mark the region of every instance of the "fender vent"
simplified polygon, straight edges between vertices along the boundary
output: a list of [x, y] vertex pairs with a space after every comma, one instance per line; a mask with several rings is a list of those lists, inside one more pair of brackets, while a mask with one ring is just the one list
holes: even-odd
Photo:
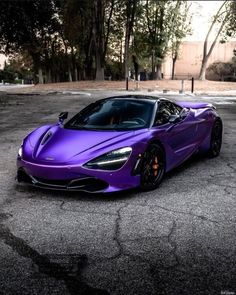
[[52, 131], [51, 133], [50, 131], [46, 133], [43, 138], [41, 142], [41, 145], [44, 145], [52, 135]]

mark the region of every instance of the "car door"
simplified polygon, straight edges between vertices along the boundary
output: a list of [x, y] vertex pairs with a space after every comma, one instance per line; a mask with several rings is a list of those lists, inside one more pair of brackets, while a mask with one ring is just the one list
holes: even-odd
[[[162, 139], [169, 148], [171, 152], [176, 163], [180, 163], [195, 151], [196, 145], [196, 136], [198, 125], [190, 108], [183, 110], [180, 106], [168, 101], [160, 101], [156, 118], [156, 123], [163, 130], [162, 135]], [[177, 122], [170, 123], [169, 120], [170, 115], [179, 115], [184, 112], [184, 113]], [[158, 115], [162, 114], [162, 119], [158, 120]]]

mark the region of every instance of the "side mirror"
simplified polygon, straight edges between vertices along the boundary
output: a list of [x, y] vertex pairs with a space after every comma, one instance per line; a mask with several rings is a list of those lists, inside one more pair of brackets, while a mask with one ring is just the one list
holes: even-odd
[[181, 112], [180, 111], [180, 116], [181, 118], [185, 118], [188, 114], [189, 110], [188, 108], [183, 108]]
[[175, 124], [176, 123], [180, 121], [181, 117], [178, 115], [170, 115], [168, 119], [169, 123]]
[[68, 116], [68, 112], [61, 112], [58, 117], [59, 119], [59, 123], [62, 124], [65, 119], [67, 119]]

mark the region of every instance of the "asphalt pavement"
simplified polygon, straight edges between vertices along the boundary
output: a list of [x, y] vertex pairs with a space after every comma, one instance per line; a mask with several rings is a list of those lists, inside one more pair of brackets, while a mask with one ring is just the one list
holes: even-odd
[[15, 183], [17, 153], [22, 140], [30, 131], [41, 125], [57, 121], [58, 114], [63, 111], [69, 111], [71, 117], [83, 107], [96, 99], [115, 94], [115, 92], [92, 91], [77, 93], [25, 95], [14, 95], [0, 94], [0, 256], [0, 294], [13, 295], [92, 294], [137, 295], [148, 294], [189, 295], [221, 294], [235, 295], [236, 291], [236, 96], [222, 97], [217, 95], [200, 97], [170, 94], [169, 97], [181, 100], [214, 102], [223, 120], [224, 130], [222, 151], [219, 157], [212, 159], [204, 157], [194, 157], [168, 174], [158, 189], [150, 192], [142, 192], [138, 190], [108, 195], [91, 195], [83, 193], [76, 193], [45, 191]]

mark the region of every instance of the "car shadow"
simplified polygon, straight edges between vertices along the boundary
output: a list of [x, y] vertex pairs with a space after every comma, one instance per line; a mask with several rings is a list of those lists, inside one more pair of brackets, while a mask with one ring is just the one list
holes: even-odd
[[195, 154], [193, 155], [183, 163], [178, 166], [170, 171], [166, 173], [165, 177], [163, 181], [168, 180], [186, 171], [191, 168], [193, 168], [202, 163], [206, 163], [204, 162], [207, 161], [209, 162], [215, 159], [216, 158], [211, 158], [206, 154]]
[[137, 196], [137, 193], [140, 192], [140, 189], [136, 188], [131, 189], [122, 191], [121, 192], [103, 193], [90, 193], [81, 191], [68, 191], [45, 189], [36, 187], [26, 184], [21, 184], [17, 183], [16, 185], [15, 183], [15, 190], [20, 193], [25, 193], [30, 194], [30, 198], [42, 198], [46, 197], [49, 199], [55, 200], [55, 198], [59, 200], [70, 200], [70, 201], [74, 200], [91, 202], [98, 201], [107, 201], [109, 202], [131, 198]]

